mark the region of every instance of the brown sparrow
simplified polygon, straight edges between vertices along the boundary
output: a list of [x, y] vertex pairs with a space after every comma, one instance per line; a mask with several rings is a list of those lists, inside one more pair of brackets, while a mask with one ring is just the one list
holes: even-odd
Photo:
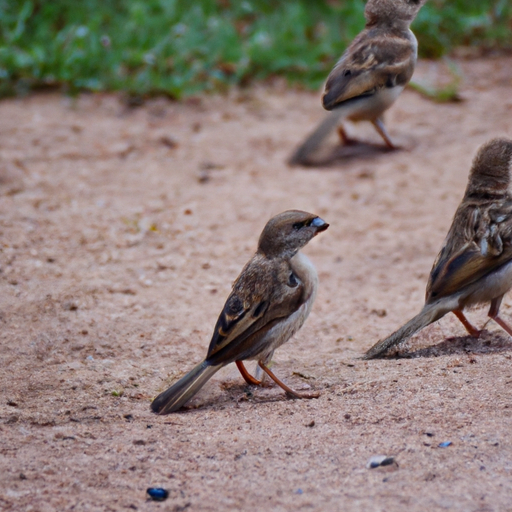
[[369, 359], [380, 357], [392, 347], [406, 340], [422, 328], [439, 319], [449, 312], [453, 312], [462, 323], [470, 335], [478, 337], [480, 333], [465, 317], [463, 310], [474, 305], [490, 302], [489, 317], [495, 321], [512, 337], [512, 330], [498, 315], [503, 296], [512, 286], [512, 139], [493, 139], [480, 148], [473, 162], [465, 194], [456, 212], [443, 246], [433, 265], [426, 290], [426, 300], [422, 311], [392, 335], [376, 344], [363, 357]]
[[350, 141], [340, 123], [344, 118], [353, 121], [369, 120], [390, 149], [395, 148], [385, 128], [382, 118], [383, 113], [392, 105], [412, 77], [417, 58], [417, 40], [409, 27], [426, 0], [368, 0], [365, 9], [366, 24], [364, 30], [359, 34], [345, 51], [327, 79], [322, 101], [325, 109], [333, 112], [323, 120], [294, 153], [290, 160], [292, 164], [308, 163], [308, 158], [320, 145], [336, 126], [342, 142], [347, 145]]
[[318, 398], [318, 394], [298, 393], [281, 382], [267, 366], [275, 349], [289, 340], [301, 327], [309, 314], [317, 292], [318, 280], [316, 270], [307, 257], [299, 252], [316, 234], [327, 229], [329, 225], [318, 216], [298, 210], [290, 210], [282, 213], [269, 220], [260, 236], [257, 251], [236, 280], [216, 324], [205, 360], [154, 400], [151, 405], [153, 411], [160, 414], [166, 414], [181, 408], [219, 369], [235, 361], [246, 382], [253, 384], [262, 383], [247, 373], [242, 360], [257, 360], [260, 368], [290, 395], [300, 398]]

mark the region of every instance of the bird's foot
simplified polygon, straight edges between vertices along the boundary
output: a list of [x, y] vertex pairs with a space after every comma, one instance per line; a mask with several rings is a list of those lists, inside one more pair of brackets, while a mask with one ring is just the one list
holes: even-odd
[[340, 140], [340, 144], [343, 146], [352, 146], [356, 145], [360, 143], [357, 139], [351, 138], [348, 136], [345, 130], [342, 126], [337, 127], [337, 132]]
[[275, 374], [266, 366], [260, 361], [259, 365], [268, 376], [286, 392], [286, 394], [294, 398], [307, 399], [318, 398], [321, 394], [318, 392], [313, 392], [309, 393], [305, 392], [299, 392], [293, 389], [288, 386], [275, 376]]
[[262, 380], [259, 380], [252, 376], [249, 372], [245, 367], [242, 361], [237, 361], [235, 362], [242, 376], [247, 383], [247, 384], [261, 386], [263, 382]]
[[304, 392], [299, 392], [295, 390], [290, 390], [293, 392], [287, 391], [286, 390], [286, 395], [292, 398], [309, 399], [318, 398], [322, 395], [321, 394], [320, 392], [310, 392], [312, 393]]
[[471, 324], [462, 311], [458, 310], [454, 310], [453, 312], [456, 316], [461, 322], [467, 331], [470, 335], [471, 336], [475, 338], [479, 338], [481, 334], [482, 331], [477, 329]]
[[493, 317], [490, 317], [511, 336], [512, 336], [512, 330], [510, 326], [502, 319], [497, 315]]

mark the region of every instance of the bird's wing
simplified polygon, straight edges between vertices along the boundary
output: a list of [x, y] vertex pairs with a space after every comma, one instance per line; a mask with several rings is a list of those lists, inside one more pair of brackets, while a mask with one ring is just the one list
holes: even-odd
[[432, 268], [427, 287], [426, 296], [427, 303], [455, 293], [494, 271], [512, 259], [512, 204], [509, 200], [501, 204], [491, 204], [487, 206], [476, 206], [469, 204], [462, 204], [457, 211], [453, 222], [444, 244]]
[[359, 35], [344, 53], [328, 77], [323, 98], [324, 109], [331, 110], [339, 106], [346, 101], [363, 96], [369, 96], [376, 93], [379, 89], [398, 85], [403, 86], [409, 81], [413, 73], [416, 59], [416, 44], [412, 32], [410, 38], [378, 33], [373, 34], [371, 30], [366, 30]]
[[251, 336], [253, 341], [256, 335], [265, 333], [271, 327], [281, 320], [287, 318], [303, 304], [304, 285], [293, 276], [289, 263], [283, 260], [263, 261], [257, 258], [253, 258], [244, 269], [234, 285], [232, 290], [217, 321], [207, 354], [207, 360], [223, 349], [228, 352], [227, 347], [230, 346], [229, 353], [233, 354], [240, 346], [240, 353], [246, 349], [244, 342]]

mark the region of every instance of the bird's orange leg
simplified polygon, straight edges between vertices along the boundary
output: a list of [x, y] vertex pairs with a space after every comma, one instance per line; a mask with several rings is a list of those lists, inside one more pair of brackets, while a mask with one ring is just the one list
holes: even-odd
[[258, 364], [267, 375], [277, 384], [290, 395], [296, 398], [304, 398], [308, 399], [313, 398], [318, 398], [321, 394], [317, 392], [309, 393], [300, 393], [296, 391], [289, 387], [277, 378], [273, 373], [261, 360]]
[[262, 381], [255, 379], [248, 371], [245, 367], [242, 361], [237, 361], [235, 362], [242, 376], [247, 383], [251, 385], [261, 385]]
[[472, 325], [465, 316], [463, 312], [460, 310], [454, 310], [453, 312], [458, 319], [459, 319], [466, 329], [469, 334], [474, 337], [477, 338], [480, 336], [481, 332]]
[[393, 143], [390, 138], [388, 134], [382, 119], [378, 118], [372, 121], [371, 121], [376, 130], [382, 138], [390, 150], [391, 149], [399, 149]]
[[342, 125], [338, 125], [337, 132], [339, 137], [342, 144], [346, 146], [353, 145], [357, 143], [358, 142], [354, 139], [349, 138], [346, 132], [346, 131]]
[[499, 310], [503, 296], [492, 300], [489, 312], [488, 311], [488, 316], [501, 326], [508, 334], [512, 336], [512, 330], [508, 324], [498, 316]]

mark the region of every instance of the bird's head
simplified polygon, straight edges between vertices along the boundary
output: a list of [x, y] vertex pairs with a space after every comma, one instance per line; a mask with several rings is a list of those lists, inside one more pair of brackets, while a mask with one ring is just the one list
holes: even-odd
[[258, 252], [270, 258], [277, 257], [292, 257], [314, 237], [318, 233], [326, 230], [330, 226], [324, 220], [313, 214], [298, 210], [288, 210], [275, 216], [268, 221], [260, 236], [258, 246]]
[[367, 25], [392, 24], [399, 22], [403, 22], [410, 24], [415, 18], [420, 9], [427, 0], [368, 0], [365, 7], [365, 17]]
[[480, 147], [476, 156], [473, 161], [469, 176], [468, 185], [466, 191], [466, 196], [477, 195], [491, 195], [507, 193], [512, 197], [512, 140], [503, 138], [497, 138], [489, 141]]

